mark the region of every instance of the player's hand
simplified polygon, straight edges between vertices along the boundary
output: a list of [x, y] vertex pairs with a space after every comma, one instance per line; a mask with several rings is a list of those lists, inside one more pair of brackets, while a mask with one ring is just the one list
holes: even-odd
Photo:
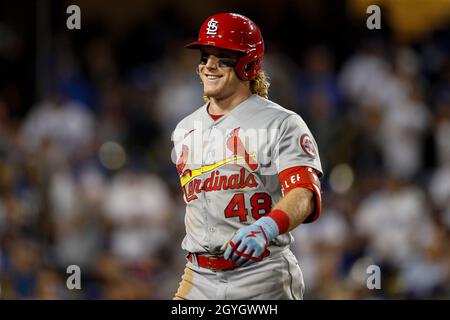
[[236, 265], [244, 267], [253, 263], [261, 260], [270, 254], [268, 248], [269, 244], [269, 240], [263, 227], [259, 225], [253, 224], [239, 229], [238, 231], [228, 244], [223, 257], [228, 260], [234, 261]]

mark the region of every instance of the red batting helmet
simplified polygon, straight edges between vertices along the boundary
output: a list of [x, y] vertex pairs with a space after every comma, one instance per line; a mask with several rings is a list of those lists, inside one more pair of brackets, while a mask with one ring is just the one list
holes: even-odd
[[234, 69], [236, 73], [241, 80], [251, 80], [256, 77], [261, 69], [264, 52], [264, 42], [260, 31], [257, 25], [247, 17], [233, 13], [221, 13], [212, 16], [205, 20], [201, 27], [197, 41], [186, 45], [186, 48], [194, 49], [198, 49], [204, 46], [210, 46], [239, 52], [243, 55], [239, 59]]

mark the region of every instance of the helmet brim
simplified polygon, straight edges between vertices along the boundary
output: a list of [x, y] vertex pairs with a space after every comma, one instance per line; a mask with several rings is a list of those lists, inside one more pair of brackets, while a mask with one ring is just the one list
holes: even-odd
[[246, 50], [243, 50], [242, 48], [230, 46], [225, 46], [217, 45], [215, 41], [196, 41], [185, 45], [185, 48], [190, 49], [200, 49], [203, 47], [212, 47], [227, 50], [229, 50], [241, 53], [246, 53]]

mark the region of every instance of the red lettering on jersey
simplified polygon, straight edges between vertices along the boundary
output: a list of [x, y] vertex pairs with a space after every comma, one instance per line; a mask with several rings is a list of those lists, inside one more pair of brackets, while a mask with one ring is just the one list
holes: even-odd
[[212, 190], [212, 183], [214, 179], [215, 173], [215, 171], [214, 171], [209, 178], [206, 179], [203, 185], [202, 190], [207, 191], [207, 192]]
[[257, 186], [257, 183], [253, 174], [249, 174], [245, 182], [245, 186], [254, 188], [255, 187]]
[[216, 177], [215, 175], [214, 185], [212, 190], [216, 191], [221, 189], [220, 186], [220, 172], [218, 171], [216, 171]]
[[188, 185], [188, 194], [190, 195], [195, 193], [195, 180], [191, 181]]
[[228, 177], [225, 175], [221, 176], [220, 177], [220, 189], [218, 190], [228, 190]]
[[239, 187], [238, 183], [239, 179], [239, 175], [238, 174], [234, 174], [230, 176], [228, 181], [228, 185], [230, 189], [238, 189]]
[[240, 188], [244, 188], [245, 186], [245, 180], [244, 182], [245, 176], [245, 169], [243, 168], [241, 168], [240, 172], [239, 187]]
[[201, 191], [201, 186], [200, 188], [201, 180], [196, 179], [195, 181], [194, 179], [194, 187], [195, 185], [194, 189], [196, 193], [200, 193]]
[[219, 170], [214, 171], [203, 181], [203, 185], [201, 179], [193, 179], [186, 185], [182, 188], [187, 202], [198, 199], [197, 195], [201, 192], [208, 192], [232, 189], [242, 189], [247, 187], [254, 188], [258, 186], [255, 176], [251, 172], [246, 175], [246, 171], [243, 167], [238, 174], [233, 174], [229, 176], [225, 175], [221, 175]]
[[[198, 199], [198, 198], [194, 192], [189, 192], [188, 188], [189, 189], [191, 185], [190, 183], [187, 188], [185, 185], [183, 188], [182, 188], [185, 195], [186, 202], [189, 202]], [[193, 188], [192, 189], [193, 191]]]

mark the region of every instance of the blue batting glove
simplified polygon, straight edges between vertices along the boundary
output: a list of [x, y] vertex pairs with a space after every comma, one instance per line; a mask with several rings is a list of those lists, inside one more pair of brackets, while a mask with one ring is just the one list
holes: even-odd
[[227, 246], [223, 257], [228, 260], [234, 261], [236, 265], [244, 267], [261, 260], [270, 253], [268, 250], [269, 242], [279, 235], [278, 225], [271, 217], [262, 217], [251, 225], [241, 228], [231, 240]]

